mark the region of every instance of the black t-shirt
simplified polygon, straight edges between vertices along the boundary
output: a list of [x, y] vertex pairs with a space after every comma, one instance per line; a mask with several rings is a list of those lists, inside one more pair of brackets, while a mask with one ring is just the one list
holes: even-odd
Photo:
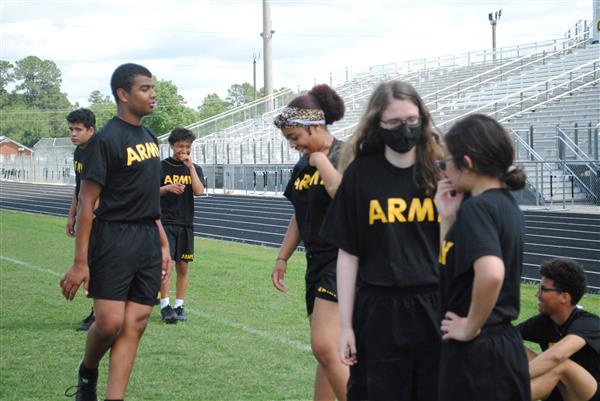
[[436, 285], [440, 282], [437, 261], [439, 245], [439, 218], [432, 197], [425, 196], [414, 184], [413, 177], [414, 167], [400, 168], [393, 166], [380, 154], [360, 156], [349, 165], [323, 224], [322, 235], [338, 247], [359, 258], [358, 279], [356, 285], [406, 288], [427, 285]]
[[[331, 198], [325, 188], [324, 183], [317, 168], [309, 164], [309, 158], [305, 156], [300, 159], [293, 169], [291, 178], [287, 185], [284, 195], [293, 205], [301, 238], [308, 253], [318, 253], [326, 259], [337, 254], [337, 248], [322, 238], [319, 233], [325, 214], [331, 202]], [[334, 167], [337, 167], [338, 155], [343, 143], [335, 138], [328, 152], [328, 157]]]
[[114, 116], [97, 134], [93, 135], [86, 149], [85, 163], [81, 176], [81, 180], [90, 180], [99, 184], [102, 188], [99, 207], [95, 212], [97, 218], [110, 221], [134, 221], [144, 219], [158, 219], [160, 215], [160, 163], [158, 143], [156, 138], [148, 129], [143, 126], [132, 125]]
[[[161, 161], [161, 186], [173, 184], [185, 184], [185, 191], [179, 195], [169, 192], [161, 196], [161, 221], [165, 224], [181, 225], [191, 227], [193, 226], [194, 208], [194, 196], [192, 188], [192, 183], [189, 169], [182, 162], [170, 157]], [[203, 172], [200, 166], [194, 164], [195, 170], [203, 185], [205, 185]]]
[[524, 230], [524, 219], [521, 211], [509, 191], [505, 189], [490, 189], [475, 197], [471, 197], [463, 201], [457, 214], [456, 221], [448, 232], [440, 250], [442, 312], [451, 311], [463, 317], [467, 316], [471, 300], [474, 275], [473, 263], [479, 258], [485, 256], [496, 256], [502, 259], [505, 267], [505, 278], [497, 302], [484, 326], [510, 322], [518, 317], [520, 305], [520, 280], [522, 269]]
[[[570, 359], [578, 364], [586, 370], [598, 381], [600, 381], [600, 318], [596, 315], [580, 309], [576, 308], [568, 320], [561, 326], [556, 325], [552, 319], [547, 314], [540, 314], [529, 319], [521, 323], [517, 326], [525, 340], [538, 343], [544, 352], [567, 335], [575, 335], [580, 337], [586, 342], [585, 346], [571, 356]], [[552, 399], [558, 400], [562, 399], [559, 392], [552, 393]]]
[[81, 172], [83, 171], [84, 161], [84, 152], [85, 148], [79, 147], [78, 145], [74, 151], [73, 158], [76, 185], [75, 188], [75, 196], [77, 200], [80, 190]]

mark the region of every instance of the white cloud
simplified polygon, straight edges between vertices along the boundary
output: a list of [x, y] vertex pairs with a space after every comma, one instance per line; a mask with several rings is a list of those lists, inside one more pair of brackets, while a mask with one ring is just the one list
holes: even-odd
[[[63, 73], [63, 89], [71, 100], [86, 104], [90, 92], [97, 89], [109, 95], [109, 78], [115, 67], [124, 62], [137, 62], [146, 66], [159, 78], [173, 81], [190, 106], [197, 107], [208, 93], [217, 93], [223, 97], [231, 83], [252, 82], [252, 54], [262, 50], [262, 2], [257, 0], [219, 1], [16, 1], [4, 0], [0, 5], [0, 57], [13, 62], [29, 55], [55, 61]], [[350, 74], [372, 65], [480, 49], [490, 47], [491, 31], [486, 13], [502, 8], [503, 16], [498, 25], [498, 46], [505, 46], [559, 37], [578, 20], [592, 18], [592, 0], [546, 0], [542, 8], [538, 0], [504, 1], [383, 0], [375, 1], [344, 0], [272, 1], [274, 87], [308, 88], [315, 82], [328, 82], [331, 73], [334, 84], [344, 81], [347, 67]], [[262, 59], [257, 65], [257, 86], [263, 86]]]

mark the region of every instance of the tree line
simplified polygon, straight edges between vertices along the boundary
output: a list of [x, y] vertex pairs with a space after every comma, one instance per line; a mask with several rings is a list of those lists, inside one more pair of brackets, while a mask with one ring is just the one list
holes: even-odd
[[[32, 55], [12, 63], [5, 60], [0, 60], [0, 134], [31, 147], [43, 137], [68, 137], [68, 128], [65, 118], [68, 112], [81, 106], [76, 102], [72, 104], [68, 98], [68, 94], [61, 91], [62, 74], [56, 63], [50, 60], [44, 60]], [[196, 109], [187, 106], [184, 98], [178, 92], [177, 86], [171, 81], [154, 77], [158, 105], [154, 113], [144, 119], [144, 124], [158, 135], [166, 133], [176, 126], [184, 126], [250, 102], [254, 100], [254, 86], [248, 83], [234, 84], [227, 90], [227, 96], [223, 100], [215, 93], [206, 95], [201, 105]], [[117, 112], [113, 96], [105, 94], [95, 89], [88, 97], [89, 107], [96, 115], [98, 130]], [[256, 90], [256, 99], [264, 96], [264, 89]]]

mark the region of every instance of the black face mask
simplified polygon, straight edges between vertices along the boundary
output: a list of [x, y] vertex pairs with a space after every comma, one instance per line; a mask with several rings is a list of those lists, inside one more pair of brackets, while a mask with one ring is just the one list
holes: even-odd
[[422, 134], [422, 129], [420, 125], [415, 127], [410, 127], [405, 123], [401, 123], [398, 127], [391, 129], [386, 129], [379, 126], [377, 131], [384, 144], [393, 150], [400, 153], [405, 153], [412, 149], [418, 142]]

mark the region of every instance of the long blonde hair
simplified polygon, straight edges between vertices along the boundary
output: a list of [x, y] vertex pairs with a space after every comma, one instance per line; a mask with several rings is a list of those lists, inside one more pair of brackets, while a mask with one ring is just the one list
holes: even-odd
[[435, 129], [432, 117], [421, 98], [412, 85], [406, 82], [395, 80], [381, 82], [371, 95], [366, 109], [355, 131], [342, 150], [338, 167], [342, 173], [357, 156], [366, 154], [383, 153], [384, 145], [377, 132], [382, 114], [393, 99], [412, 101], [418, 108], [422, 123], [422, 136], [417, 144], [416, 165], [413, 178], [415, 185], [427, 195], [433, 196], [437, 183], [442, 176], [435, 163], [437, 159], [443, 158], [443, 152], [440, 142], [440, 138]]

